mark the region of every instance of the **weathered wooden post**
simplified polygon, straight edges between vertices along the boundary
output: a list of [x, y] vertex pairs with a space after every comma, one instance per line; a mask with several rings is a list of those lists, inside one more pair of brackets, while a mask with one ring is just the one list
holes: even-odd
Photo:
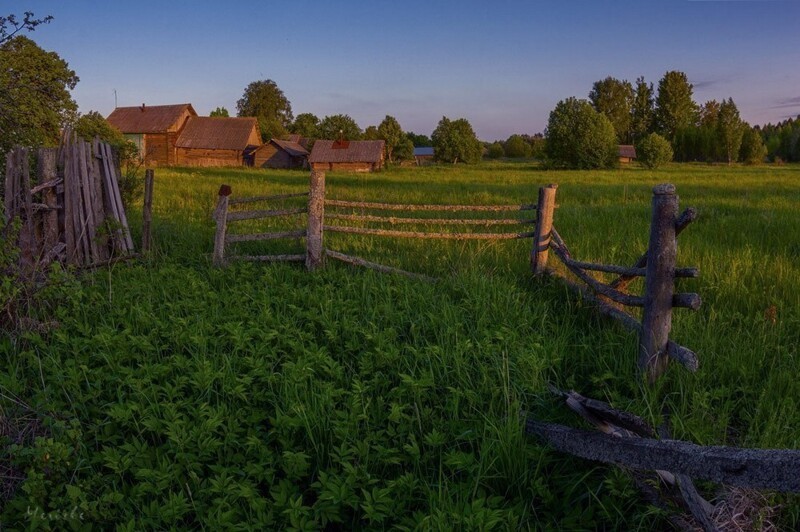
[[325, 172], [312, 170], [310, 177], [310, 184], [308, 206], [308, 222], [306, 236], [306, 266], [308, 270], [313, 270], [321, 266], [324, 258], [323, 237], [324, 211], [325, 189]]
[[148, 169], [145, 173], [145, 187], [144, 194], [142, 236], [142, 252], [146, 253], [150, 251], [151, 243], [152, 202], [154, 178], [154, 170]]
[[222, 184], [219, 190], [217, 206], [214, 212], [214, 218], [216, 222], [216, 231], [214, 244], [213, 263], [216, 266], [225, 266], [225, 245], [227, 229], [227, 215], [229, 200], [232, 190], [230, 186]]
[[37, 178], [40, 186], [49, 183], [53, 184], [43, 189], [43, 200], [48, 209], [43, 216], [42, 225], [42, 251], [44, 255], [52, 250], [58, 243], [59, 238], [58, 205], [55, 184], [57, 177], [57, 148], [39, 148], [37, 151]]
[[671, 328], [676, 257], [677, 253], [676, 224], [678, 209], [678, 197], [673, 184], [662, 184], [653, 188], [652, 215], [648, 251], [644, 298], [645, 298], [639, 349], [639, 367], [642, 372], [646, 372], [651, 383], [655, 381], [666, 369], [668, 358], [666, 350]]
[[537, 208], [537, 216], [533, 241], [533, 248], [531, 254], [531, 267], [534, 274], [537, 275], [542, 274], [546, 270], [547, 263], [554, 209], [557, 184], [551, 184], [546, 187], [540, 187], [539, 192]]

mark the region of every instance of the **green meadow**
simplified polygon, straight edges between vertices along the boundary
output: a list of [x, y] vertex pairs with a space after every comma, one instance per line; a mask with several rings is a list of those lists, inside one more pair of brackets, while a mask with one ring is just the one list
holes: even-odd
[[[577, 259], [631, 265], [647, 247], [652, 186], [675, 183], [683, 207], [696, 207], [701, 215], [679, 238], [678, 266], [700, 268], [700, 278], [679, 280], [679, 290], [701, 294], [701, 310], [675, 309], [672, 338], [698, 353], [701, 368], [693, 375], [674, 363], [655, 387], [646, 386], [636, 375], [637, 337], [596, 313], [555, 278], [532, 278], [529, 271], [530, 240], [465, 242], [325, 234], [325, 247], [439, 279], [432, 283], [331, 262], [311, 274], [298, 264], [233, 263], [224, 269], [211, 266], [214, 226], [211, 216], [220, 186], [228, 183], [237, 197], [308, 191], [308, 172], [231, 169], [156, 169], [153, 223], [154, 250], [149, 256], [90, 272], [56, 273], [29, 313], [31, 318], [59, 323], [51, 330], [26, 330], [0, 339], [0, 354], [7, 371], [0, 375], [0, 409], [6, 420], [2, 467], [15, 493], [1, 504], [3, 529], [207, 529], [382, 529], [415, 530], [602, 529], [650, 530], [668, 527], [664, 513], [645, 503], [626, 472], [560, 454], [523, 435], [520, 411], [542, 420], [588, 427], [548, 392], [548, 384], [596, 398], [660, 424], [668, 411], [674, 438], [705, 444], [768, 448], [800, 447], [800, 215], [800, 166], [672, 165], [659, 170], [545, 171], [532, 162], [389, 169], [376, 174], [327, 174], [327, 198], [402, 203], [483, 204], [535, 204], [539, 185], [559, 184], [554, 224]], [[768, 493], [784, 529], [800, 527], [800, 498]], [[304, 227], [302, 216], [231, 224], [231, 233]], [[302, 241], [237, 244], [237, 254], [302, 253]], [[129, 211], [135, 242], [141, 238], [141, 204]], [[301, 197], [257, 208], [289, 208], [305, 204]], [[713, 500], [716, 487], [700, 482], [701, 492]]]

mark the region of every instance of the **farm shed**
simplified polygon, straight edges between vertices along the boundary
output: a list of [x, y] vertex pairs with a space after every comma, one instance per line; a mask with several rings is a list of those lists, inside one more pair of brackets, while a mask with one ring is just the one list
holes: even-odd
[[175, 144], [178, 137], [189, 118], [198, 116], [191, 104], [183, 104], [148, 106], [144, 105], [132, 107], [118, 107], [107, 117], [107, 121], [122, 132], [128, 140], [134, 142], [137, 146], [146, 166], [176, 165], [176, 155]]
[[328, 140], [317, 140], [314, 144], [309, 160], [312, 170], [339, 170], [357, 172], [371, 172], [379, 170], [383, 167], [384, 159], [384, 148], [385, 142], [381, 140], [364, 141]]
[[240, 166], [253, 164], [253, 151], [262, 144], [256, 117], [255, 118], [203, 117], [191, 117], [176, 141], [176, 164], [186, 166]]
[[308, 159], [309, 153], [303, 146], [296, 142], [277, 139], [273, 139], [258, 148], [254, 151], [254, 166], [268, 168], [306, 168]]
[[633, 145], [618, 145], [618, 155], [620, 163], [631, 163], [637, 158], [635, 148]]
[[434, 147], [415, 147], [413, 153], [414, 159], [417, 166], [420, 166], [432, 163], [434, 154]]

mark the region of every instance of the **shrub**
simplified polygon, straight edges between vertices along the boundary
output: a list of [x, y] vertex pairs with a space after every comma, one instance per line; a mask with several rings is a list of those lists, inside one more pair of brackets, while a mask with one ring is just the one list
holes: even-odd
[[617, 147], [615, 130], [606, 116], [594, 110], [589, 102], [572, 97], [558, 103], [550, 115], [546, 132], [546, 153], [551, 164], [562, 167], [584, 169], [609, 168], [617, 165]]
[[638, 161], [646, 168], [656, 168], [665, 164], [671, 161], [673, 157], [673, 149], [669, 142], [663, 137], [656, 133], [652, 133], [641, 140], [636, 149]]
[[497, 141], [492, 144], [488, 146], [487, 153], [486, 157], [490, 159], [497, 159], [501, 158], [505, 156], [503, 145], [498, 141]]

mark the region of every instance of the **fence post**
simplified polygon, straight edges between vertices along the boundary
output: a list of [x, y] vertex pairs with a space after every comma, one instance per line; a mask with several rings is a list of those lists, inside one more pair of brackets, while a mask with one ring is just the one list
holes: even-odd
[[671, 325], [677, 244], [675, 227], [678, 211], [678, 197], [673, 184], [662, 184], [653, 188], [652, 210], [644, 296], [645, 300], [640, 337], [638, 369], [647, 373], [650, 383], [654, 382], [666, 369], [668, 358], [666, 351]]
[[219, 192], [217, 205], [213, 215], [216, 222], [216, 231], [214, 244], [213, 263], [216, 266], [225, 266], [225, 244], [227, 229], [227, 216], [229, 197], [233, 191], [229, 185], [221, 185]]
[[542, 274], [546, 270], [550, 242], [556, 191], [558, 186], [557, 184], [551, 184], [546, 187], [540, 187], [537, 206], [537, 216], [533, 241], [533, 248], [531, 254], [531, 267], [534, 274], [537, 275]]
[[310, 177], [310, 185], [308, 205], [308, 223], [306, 235], [306, 266], [308, 270], [312, 270], [316, 269], [322, 265], [324, 252], [323, 243], [324, 206], [325, 194], [325, 172], [312, 170]]
[[145, 173], [145, 183], [143, 211], [142, 246], [142, 253], [146, 253], [150, 251], [151, 243], [152, 200], [153, 198], [154, 172], [152, 169], [147, 169]]

